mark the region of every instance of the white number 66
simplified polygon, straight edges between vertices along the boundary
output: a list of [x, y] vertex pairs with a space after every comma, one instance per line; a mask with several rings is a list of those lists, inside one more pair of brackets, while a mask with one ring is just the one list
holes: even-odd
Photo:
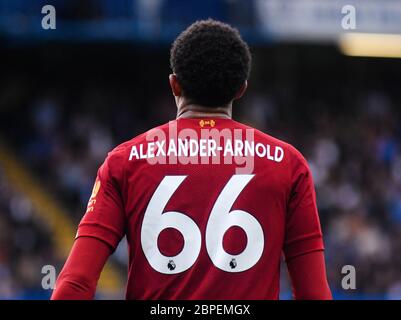
[[[173, 211], [167, 212], [163, 211], [169, 200], [180, 185], [185, 180], [186, 176], [166, 176], [161, 182], [152, 197], [146, 210], [141, 230], [141, 242], [144, 254], [152, 268], [163, 274], [177, 274], [185, 271], [193, 265], [198, 257], [201, 247], [201, 232], [195, 222], [185, 214]], [[241, 192], [255, 175], [233, 175], [219, 196], [212, 210], [207, 224], [205, 238], [207, 251], [211, 260], [216, 267], [227, 272], [240, 272], [250, 269], [259, 261], [264, 249], [264, 235], [261, 225], [254, 216], [242, 210], [234, 210], [230, 212], [231, 207]], [[167, 257], [160, 252], [157, 243], [159, 234], [166, 228], [174, 228], [181, 233], [184, 239], [184, 246], [180, 253], [173, 257]], [[240, 254], [232, 255], [226, 252], [223, 247], [223, 236], [231, 226], [239, 226], [244, 230], [247, 236], [247, 246]], [[231, 265], [234, 260], [236, 265]]]

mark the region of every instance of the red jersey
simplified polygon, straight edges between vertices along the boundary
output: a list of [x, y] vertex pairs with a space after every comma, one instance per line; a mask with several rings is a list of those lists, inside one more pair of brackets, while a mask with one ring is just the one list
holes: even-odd
[[323, 244], [312, 177], [306, 161], [298, 151], [290, 145], [252, 128], [229, 119], [213, 118], [179, 119], [151, 130], [119, 146], [110, 153], [99, 171], [87, 211], [79, 225], [77, 237], [89, 236], [102, 240], [115, 249], [122, 238], [126, 235], [129, 249], [129, 272], [126, 293], [126, 299], [278, 299], [281, 256], [283, 252], [287, 260], [309, 252], [323, 250]]

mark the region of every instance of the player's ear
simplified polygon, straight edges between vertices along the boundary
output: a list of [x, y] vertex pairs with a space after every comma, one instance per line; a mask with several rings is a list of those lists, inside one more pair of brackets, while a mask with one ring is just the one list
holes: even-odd
[[182, 95], [182, 89], [179, 83], [175, 74], [170, 74], [169, 77], [169, 81], [172, 91], [173, 95], [177, 97]]
[[246, 79], [243, 85], [242, 85], [240, 89], [237, 93], [234, 98], [234, 100], [240, 99], [244, 94], [247, 88], [248, 84], [247, 85], [247, 81]]

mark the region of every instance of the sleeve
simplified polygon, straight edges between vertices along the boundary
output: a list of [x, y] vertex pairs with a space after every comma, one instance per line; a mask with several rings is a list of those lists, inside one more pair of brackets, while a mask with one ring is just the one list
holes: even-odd
[[93, 299], [96, 291], [96, 286], [102, 270], [111, 252], [110, 247], [102, 241], [88, 237], [82, 237], [75, 241], [69, 256], [57, 280], [56, 286], [51, 297], [52, 300], [86, 300]]
[[311, 172], [305, 159], [300, 154], [292, 174], [292, 187], [289, 202], [287, 208], [286, 227], [284, 247], [284, 253], [286, 261], [301, 255], [311, 252], [324, 250], [321, 228], [317, 208], [315, 191]]
[[98, 172], [91, 196], [89, 200], [87, 210], [79, 225], [76, 239], [80, 237], [91, 237], [96, 238], [108, 244], [114, 251], [124, 235], [126, 222], [125, 213], [121, 191], [123, 177], [122, 152], [118, 150], [110, 153]]
[[327, 281], [326, 268], [325, 266], [324, 255], [322, 251], [318, 252], [313, 252], [291, 259], [287, 264], [289, 273], [291, 280], [294, 300], [331, 300], [332, 296], [330, 288]]

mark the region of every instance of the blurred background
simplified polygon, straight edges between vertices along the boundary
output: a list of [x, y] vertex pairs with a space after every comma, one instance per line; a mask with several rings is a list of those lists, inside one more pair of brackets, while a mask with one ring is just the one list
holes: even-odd
[[[98, 168], [110, 149], [140, 133], [175, 117], [175, 106], [168, 84], [170, 43], [183, 29], [195, 20], [210, 17], [228, 22], [238, 28], [250, 45], [254, 61], [248, 92], [234, 107], [235, 118], [293, 144], [307, 157], [314, 175], [325, 242], [329, 282], [336, 299], [401, 299], [401, 59], [401, 1], [395, 0], [201, 0], [29, 0], [0, 1], [0, 299], [48, 299], [52, 291], [42, 289], [42, 266], [54, 265], [59, 273], [71, 247], [77, 225], [85, 210]], [[127, 265], [126, 244], [122, 241], [102, 276], [96, 298], [120, 298], [124, 296]], [[344, 290], [341, 286], [343, 265], [353, 265], [356, 269], [356, 290]], [[42, 29], [43, 5], [53, 5], [56, 10], [56, 29]], [[283, 267], [281, 298], [291, 298], [290, 285]], [[356, 21], [343, 20], [354, 8]]]

